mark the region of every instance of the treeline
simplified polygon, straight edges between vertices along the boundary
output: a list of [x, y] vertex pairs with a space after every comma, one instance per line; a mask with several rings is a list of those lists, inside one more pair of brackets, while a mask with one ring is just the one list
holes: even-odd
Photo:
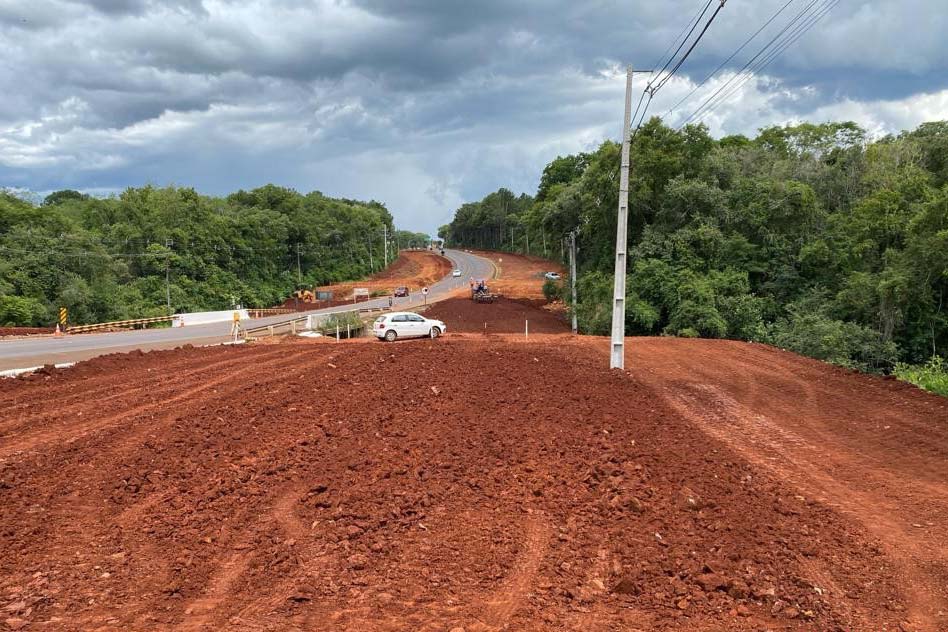
[[390, 237], [389, 256], [397, 252], [392, 217], [382, 203], [329, 198], [318, 192], [305, 194], [269, 185], [250, 191], [239, 191], [224, 198], [203, 196], [188, 188], [137, 188], [107, 199], [92, 198], [74, 191], [57, 191], [38, 203], [0, 192], [0, 325], [52, 325], [59, 306], [67, 306], [73, 323], [96, 322], [161, 315], [173, 312], [228, 309], [236, 305], [265, 307], [277, 304], [299, 287], [359, 278], [383, 267], [384, 233]]
[[[754, 139], [736, 135], [714, 140], [703, 126], [688, 126], [677, 132], [655, 118], [642, 127], [632, 143], [632, 161], [626, 327], [627, 334], [697, 336], [767, 342], [842, 365], [871, 370], [890, 370], [899, 362], [921, 363], [948, 350], [948, 122], [927, 123], [910, 132], [869, 141], [866, 132], [851, 122], [764, 128]], [[505, 249], [560, 258], [565, 234], [578, 231], [579, 260], [577, 313], [582, 332], [605, 335], [610, 329], [620, 146], [606, 141], [594, 152], [557, 158], [544, 169], [535, 197], [516, 196], [505, 188], [461, 209], [440, 234], [455, 245]]]

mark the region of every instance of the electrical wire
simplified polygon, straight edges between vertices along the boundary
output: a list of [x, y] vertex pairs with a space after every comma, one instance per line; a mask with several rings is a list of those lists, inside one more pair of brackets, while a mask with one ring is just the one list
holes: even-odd
[[[718, 0], [718, 6], [688, 48], [671, 69], [664, 77], [662, 75], [675, 60], [690, 39], [715, 0], [709, 0], [690, 26], [687, 34], [675, 51], [646, 87], [636, 109], [636, 114], [632, 116], [633, 130], [630, 140], [634, 141], [644, 121], [653, 98], [677, 72], [695, 49], [725, 5], [727, 0]], [[640, 105], [647, 94], [647, 100], [639, 115]]]
[[687, 42], [700, 22], [701, 19], [707, 12], [714, 0], [708, 0], [704, 8], [700, 13], [692, 25], [688, 33], [673, 54], [668, 59], [649, 84], [649, 87], [661, 77], [662, 73], [664, 73]]
[[795, 0], [789, 0], [776, 12], [752, 35], [737, 49], [687, 94], [665, 113], [664, 117], [670, 115], [692, 96], [739, 54], [762, 32], [780, 16]]
[[812, 0], [798, 13], [739, 70], [712, 94], [678, 126], [679, 130], [692, 121], [699, 120], [715, 109], [738, 90], [758, 72], [796, 41], [837, 4], [841, 0]]
[[829, 0], [829, 1], [793, 30], [776, 49], [772, 51], [763, 59], [757, 63], [743, 79], [724, 94], [712, 105], [699, 115], [698, 119], [703, 119], [738, 92], [748, 81], [758, 75], [783, 52], [797, 41], [838, 4], [842, 0]]
[[668, 75], [659, 81], [658, 85], [653, 88], [652, 92], [656, 93], [674, 76], [684, 63], [707, 32], [713, 22], [724, 7], [727, 0], [720, 0], [720, 3], [692, 44]]

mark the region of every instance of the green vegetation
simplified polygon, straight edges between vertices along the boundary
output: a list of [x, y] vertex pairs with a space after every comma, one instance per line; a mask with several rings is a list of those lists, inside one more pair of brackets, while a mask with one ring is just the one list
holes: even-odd
[[916, 385], [926, 390], [948, 397], [948, 365], [941, 356], [934, 356], [927, 364], [919, 366], [912, 366], [899, 363], [896, 367], [894, 373], [899, 379]]
[[346, 332], [348, 326], [352, 330], [361, 330], [366, 325], [357, 311], [351, 311], [331, 315], [323, 321], [318, 328], [319, 331], [327, 335], [335, 333], [337, 326], [342, 334]]
[[0, 192], [0, 325], [50, 325], [59, 306], [68, 306], [72, 323], [108, 321], [167, 314], [167, 296], [174, 312], [227, 309], [235, 305], [268, 306], [277, 304], [297, 289], [300, 276], [304, 287], [360, 278], [383, 267], [383, 226], [393, 235], [392, 217], [381, 203], [329, 198], [317, 192], [305, 194], [270, 185], [250, 191], [240, 191], [225, 198], [201, 196], [191, 189], [148, 187], [128, 190], [116, 197], [98, 200], [70, 190], [53, 193], [39, 205]]
[[[934, 355], [948, 356], [948, 122], [925, 123], [913, 131], [872, 141], [852, 122], [765, 128], [754, 139], [732, 135], [715, 141], [701, 125], [672, 130], [656, 118], [644, 125], [633, 142], [629, 234], [629, 265], [626, 331], [630, 334], [696, 336], [767, 342], [845, 366], [874, 371], [892, 371], [898, 362], [921, 365]], [[562, 258], [565, 234], [578, 229], [579, 266], [577, 315], [582, 332], [605, 335], [610, 327], [620, 146], [606, 141], [595, 152], [557, 158], [544, 169], [534, 198], [501, 189], [479, 202], [465, 204], [438, 234], [454, 245], [517, 251]]]

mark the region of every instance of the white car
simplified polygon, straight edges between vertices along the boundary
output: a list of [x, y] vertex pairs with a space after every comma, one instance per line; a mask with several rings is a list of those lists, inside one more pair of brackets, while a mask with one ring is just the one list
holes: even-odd
[[446, 326], [442, 321], [425, 318], [415, 313], [409, 312], [395, 312], [378, 317], [373, 325], [373, 331], [377, 338], [391, 342], [400, 338], [423, 337], [436, 338], [446, 332]]
[[548, 272], [544, 275], [546, 279], [553, 280], [558, 280], [561, 278], [559, 273], [553, 272]]
[[454, 269], [452, 273], [452, 276], [455, 277], [460, 277], [461, 275], [461, 270], [459, 269]]

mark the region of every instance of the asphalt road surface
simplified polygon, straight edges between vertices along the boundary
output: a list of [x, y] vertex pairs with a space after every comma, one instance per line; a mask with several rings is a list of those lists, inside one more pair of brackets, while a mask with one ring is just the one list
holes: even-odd
[[[0, 341], [0, 371], [79, 361], [110, 353], [173, 348], [186, 344], [201, 345], [222, 344], [230, 339], [231, 322], [216, 323], [176, 328], [151, 329], [94, 334], [80, 334], [62, 337], [31, 337]], [[429, 287], [428, 302], [444, 298], [459, 287], [467, 284], [470, 278], [492, 278], [494, 271], [493, 264], [485, 258], [457, 250], [446, 250], [445, 254], [461, 272], [461, 278], [448, 276]], [[420, 293], [413, 293], [410, 297], [395, 299], [394, 309], [408, 309], [422, 304], [423, 298]], [[246, 328], [269, 325], [285, 321], [288, 315], [246, 320], [241, 324]], [[336, 313], [350, 311], [352, 307], [341, 306], [301, 313], [297, 315]], [[387, 297], [359, 303], [359, 308], [388, 307], [388, 301]]]

